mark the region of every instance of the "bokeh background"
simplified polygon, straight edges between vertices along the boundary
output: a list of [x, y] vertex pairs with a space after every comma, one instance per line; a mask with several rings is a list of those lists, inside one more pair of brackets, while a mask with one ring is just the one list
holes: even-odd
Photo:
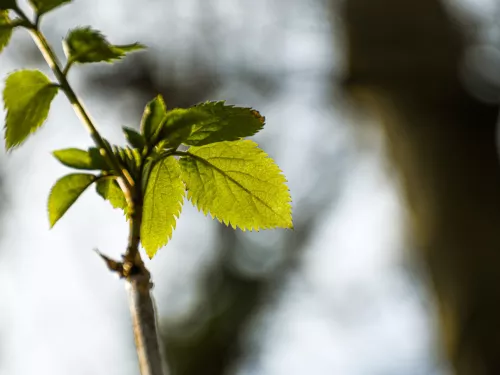
[[[170, 108], [188, 106], [206, 100], [226, 100], [232, 104], [255, 107], [266, 117], [266, 128], [253, 138], [274, 158], [287, 176], [292, 195], [295, 231], [277, 230], [254, 233], [234, 231], [201, 214], [186, 201], [172, 241], [145, 265], [152, 271], [165, 354], [172, 375], [292, 375], [296, 374], [385, 375], [500, 375], [500, 174], [496, 130], [500, 72], [500, 3], [496, 0], [142, 0], [78, 0], [44, 17], [43, 30], [63, 60], [62, 40], [70, 27], [92, 24], [117, 45], [139, 41], [149, 46], [148, 51], [134, 54], [115, 65], [90, 65], [74, 68], [69, 78], [105, 137], [122, 145], [121, 125], [138, 127], [144, 105], [160, 92]], [[139, 374], [123, 282], [110, 275], [92, 248], [117, 258], [125, 249], [127, 229], [123, 216], [89, 189], [50, 232], [45, 206], [51, 184], [67, 171], [49, 152], [68, 146], [87, 148], [92, 143], [63, 95], [57, 96], [44, 128], [19, 149], [0, 156], [0, 375], [115, 375]], [[26, 32], [19, 30], [0, 58], [0, 76], [23, 67], [50, 73]]]

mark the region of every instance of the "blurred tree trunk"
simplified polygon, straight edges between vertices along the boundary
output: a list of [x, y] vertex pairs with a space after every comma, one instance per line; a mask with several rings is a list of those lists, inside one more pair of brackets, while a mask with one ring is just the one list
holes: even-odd
[[387, 136], [390, 154], [403, 182], [416, 241], [430, 272], [439, 304], [441, 330], [447, 354], [457, 375], [500, 375], [500, 171], [495, 142], [495, 130], [497, 119], [497, 107], [480, 103], [468, 94], [462, 85], [458, 74], [460, 61], [467, 46], [465, 36], [455, 27], [439, 0], [347, 0], [343, 10], [347, 29], [348, 73], [345, 88], [363, 106], [378, 116]]

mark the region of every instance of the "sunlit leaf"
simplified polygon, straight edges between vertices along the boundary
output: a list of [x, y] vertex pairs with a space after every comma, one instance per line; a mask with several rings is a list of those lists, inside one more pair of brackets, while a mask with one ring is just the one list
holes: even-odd
[[249, 108], [236, 107], [231, 105], [225, 105], [224, 101], [219, 102], [209, 102], [203, 103], [191, 108], [195, 108], [204, 112], [207, 114], [207, 119], [196, 124], [193, 128], [190, 136], [184, 143], [190, 145], [200, 146], [216, 142], [237, 140], [244, 137], [252, 136], [263, 128], [266, 119], [256, 110]]
[[144, 197], [142, 222], [141, 231], [141, 242], [148, 256], [152, 258], [161, 247], [166, 245], [171, 236], [176, 224], [176, 219], [180, 214], [182, 208], [184, 193], [184, 186], [180, 178], [180, 172], [179, 163], [174, 157], [170, 156], [155, 163], [150, 173]]
[[64, 43], [64, 47], [67, 57], [72, 61], [78, 63], [112, 62], [123, 58], [127, 53], [144, 49], [146, 48], [143, 44], [136, 43], [125, 45], [111, 45], [100, 32], [89, 27], [80, 27], [71, 30], [65, 39]]
[[138, 149], [131, 149], [129, 146], [125, 147], [113, 146], [113, 150], [114, 154], [118, 159], [123, 167], [125, 167], [132, 177], [136, 178], [140, 178], [140, 171], [142, 162], [142, 158], [141, 153]]
[[129, 144], [133, 147], [139, 149], [143, 148], [146, 144], [146, 140], [145, 139], [140, 133], [135, 130], [131, 128], [126, 127], [122, 127], [125, 134], [125, 136]]
[[230, 142], [220, 142], [198, 147], [191, 147], [188, 151], [190, 155], [180, 158], [181, 175], [188, 192], [188, 198], [205, 214], [209, 213], [220, 221], [235, 228], [254, 230], [279, 227], [292, 228], [291, 199], [285, 178], [279, 168], [267, 154], [258, 148], [256, 143], [248, 140], [241, 140]]
[[8, 15], [8, 11], [6, 10], [0, 10], [0, 53], [7, 46], [10, 40], [12, 33], [12, 27], [10, 24], [10, 19]]
[[166, 146], [166, 147], [175, 148], [185, 141], [190, 136], [193, 126], [200, 123], [208, 118], [209, 115], [205, 112], [194, 108], [185, 109], [177, 108], [167, 112], [165, 118], [162, 128], [159, 132], [158, 140], [164, 141]]
[[54, 185], [51, 190], [48, 201], [48, 210], [50, 227], [53, 227], [56, 223], [74, 203], [78, 198], [87, 188], [91, 184], [96, 180], [96, 176], [89, 174], [69, 174], [58, 180]]
[[116, 180], [108, 178], [99, 178], [96, 183], [96, 190], [99, 195], [104, 199], [110, 202], [110, 203], [114, 208], [118, 208], [126, 211], [127, 207], [127, 203], [124, 195]]
[[[92, 163], [101, 170], [111, 172], [112, 170], [108, 163], [101, 153], [100, 149], [95, 147], [91, 147], [88, 149], [88, 153], [91, 159], [92, 159]], [[107, 146], [111, 147], [109, 144]]]
[[36, 12], [36, 13], [40, 15], [48, 12], [58, 7], [67, 3], [71, 2], [71, 0], [29, 0], [29, 2], [32, 6]]
[[86, 170], [99, 170], [106, 169], [106, 164], [104, 160], [97, 150], [91, 152], [75, 148], [68, 148], [54, 151], [53, 154], [56, 159], [64, 165], [72, 168]]
[[165, 103], [161, 95], [159, 95], [147, 104], [144, 110], [141, 122], [141, 132], [145, 138], [148, 144], [152, 145], [156, 142], [155, 135], [157, 136], [160, 129], [165, 119], [167, 111]]
[[6, 130], [5, 135], [7, 149], [15, 147], [25, 141], [28, 136], [39, 128], [47, 118], [52, 100], [58, 92], [58, 88], [52, 84], [50, 80], [42, 72], [35, 70], [23, 70], [12, 73], [8, 76], [3, 93], [4, 102], [7, 112], [5, 126]]

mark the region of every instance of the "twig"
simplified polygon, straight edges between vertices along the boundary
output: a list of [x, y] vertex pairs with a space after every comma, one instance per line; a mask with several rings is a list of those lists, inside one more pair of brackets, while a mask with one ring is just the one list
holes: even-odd
[[59, 87], [64, 91], [74, 110], [90, 134], [94, 142], [107, 162], [119, 175], [118, 182], [126, 198], [129, 212], [129, 237], [127, 249], [122, 262], [115, 261], [99, 252], [98, 253], [111, 271], [118, 273], [121, 277], [126, 279], [126, 288], [128, 292], [130, 310], [132, 318], [135, 341], [139, 360], [141, 375], [165, 375], [166, 371], [162, 359], [160, 343], [157, 327], [156, 313], [151, 293], [152, 285], [150, 272], [146, 268], [139, 253], [140, 233], [142, 218], [142, 194], [139, 186], [135, 186], [135, 182], [126, 169], [122, 167], [119, 160], [112, 151], [109, 144], [102, 138], [80, 100], [71, 87], [66, 76], [70, 64], [62, 71], [57, 58], [45, 37], [39, 28], [38, 19], [32, 23], [21, 9], [13, 9], [26, 24], [36, 44], [59, 83]]

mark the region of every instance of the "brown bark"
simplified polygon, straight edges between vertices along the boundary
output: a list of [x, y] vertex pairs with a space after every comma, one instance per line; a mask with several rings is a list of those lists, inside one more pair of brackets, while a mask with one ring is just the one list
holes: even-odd
[[429, 269], [439, 304], [442, 335], [448, 357], [458, 375], [500, 375], [500, 171], [495, 141], [497, 107], [477, 102], [463, 87], [458, 74], [460, 61], [467, 46], [466, 39], [437, 0], [347, 0], [344, 11], [348, 35], [348, 78], [345, 86], [353, 98], [359, 99], [361, 104], [378, 116], [387, 136], [390, 154], [403, 182], [417, 245]]

